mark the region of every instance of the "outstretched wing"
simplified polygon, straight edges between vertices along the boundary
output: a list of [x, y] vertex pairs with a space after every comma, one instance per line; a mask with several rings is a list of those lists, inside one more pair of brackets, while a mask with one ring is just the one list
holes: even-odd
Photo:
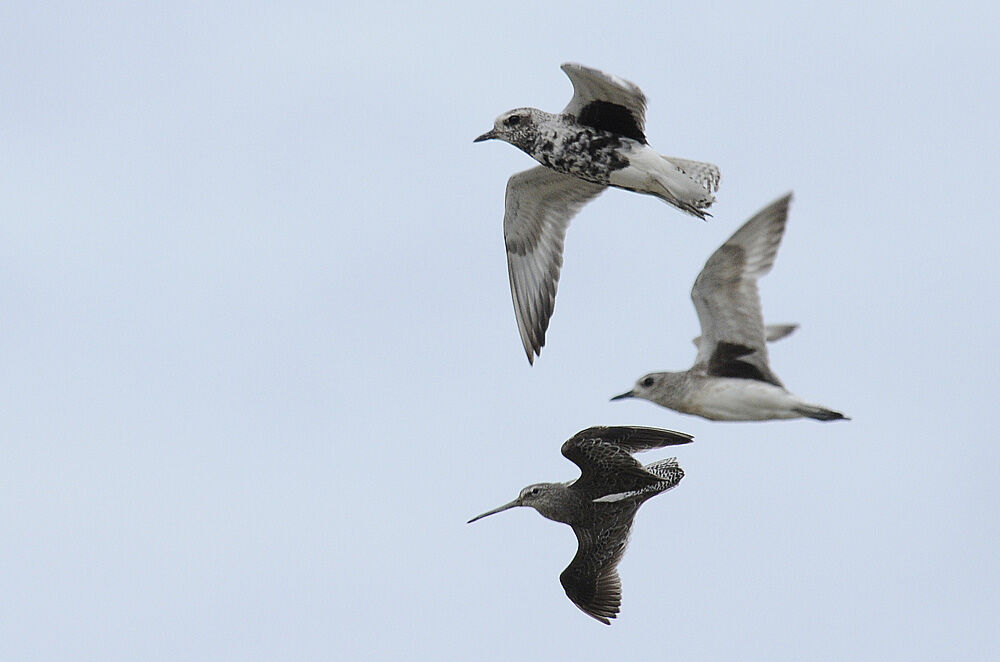
[[774, 342], [782, 339], [788, 336], [798, 328], [798, 324], [776, 324], [765, 326], [765, 340], [768, 342]]
[[621, 584], [617, 568], [627, 546], [632, 521], [637, 508], [629, 504], [622, 504], [618, 514], [593, 527], [573, 527], [578, 540], [578, 550], [572, 561], [560, 575], [560, 581], [568, 597], [584, 612], [603, 623], [610, 625], [610, 619], [615, 618], [620, 609], [621, 599]]
[[646, 471], [640, 463], [632, 457], [632, 453], [654, 448], [690, 443], [694, 438], [684, 433], [653, 428], [624, 427], [592, 427], [579, 432], [562, 445], [561, 453], [581, 468], [581, 476], [571, 485], [572, 489], [594, 492], [598, 496], [636, 490], [663, 480]]
[[[782, 339], [788, 336], [798, 328], [798, 324], [775, 324], [773, 325], [766, 325], [764, 329], [766, 342], [774, 342]], [[702, 336], [692, 339], [693, 344], [700, 350]]]
[[573, 63], [566, 63], [560, 66], [570, 79], [574, 88], [573, 97], [562, 113], [574, 115], [579, 123], [627, 137], [646, 144], [644, 132], [646, 98], [638, 86], [619, 77]]
[[694, 368], [715, 376], [749, 378], [782, 386], [769, 367], [757, 279], [770, 271], [785, 228], [791, 192], [768, 205], [748, 221], [711, 255], [695, 282], [691, 294], [700, 321], [702, 333]]
[[605, 187], [554, 171], [544, 166], [538, 166], [516, 174], [509, 179], [506, 192], [504, 231], [510, 284], [517, 323], [522, 342], [530, 364], [540, 352], [552, 312], [561, 268], [565, 233], [570, 221], [583, 205], [601, 193]]

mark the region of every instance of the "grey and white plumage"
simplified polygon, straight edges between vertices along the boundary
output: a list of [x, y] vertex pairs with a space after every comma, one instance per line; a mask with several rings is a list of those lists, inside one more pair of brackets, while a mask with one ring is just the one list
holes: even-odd
[[795, 329], [796, 325], [764, 326], [757, 279], [771, 271], [784, 231], [791, 197], [791, 192], [768, 205], [736, 231], [708, 260], [696, 280], [691, 293], [703, 334], [694, 340], [698, 351], [693, 367], [684, 372], [654, 372], [641, 377], [632, 390], [611, 399], [615, 400], [631, 397], [646, 399], [674, 410], [714, 420], [737, 421], [784, 419], [806, 417], [824, 421], [846, 419], [843, 414], [802, 400], [788, 391], [770, 368], [766, 342], [784, 337]]
[[534, 507], [545, 518], [571, 525], [578, 540], [578, 550], [570, 564], [559, 577], [568, 597], [585, 613], [606, 624], [620, 612], [621, 585], [617, 567], [625, 551], [635, 513], [646, 500], [677, 485], [685, 474], [673, 457], [644, 467], [632, 457], [633, 453], [649, 449], [690, 443], [693, 437], [683, 433], [643, 427], [592, 427], [577, 433], [562, 445], [561, 453], [580, 467], [581, 477], [566, 483], [542, 483], [528, 486], [511, 502], [475, 517], [470, 522], [518, 506]]
[[720, 176], [718, 168], [711, 164], [660, 155], [648, 146], [645, 135], [646, 97], [635, 84], [594, 69], [570, 63], [561, 66], [574, 85], [574, 95], [562, 113], [554, 114], [531, 108], [514, 109], [498, 117], [493, 128], [475, 140], [501, 139], [523, 150], [543, 165], [513, 175], [507, 184], [504, 225], [511, 290], [520, 336], [530, 363], [539, 355], [552, 312], [562, 262], [563, 242], [569, 222], [582, 206], [611, 186], [651, 195], [702, 219], [717, 192]]

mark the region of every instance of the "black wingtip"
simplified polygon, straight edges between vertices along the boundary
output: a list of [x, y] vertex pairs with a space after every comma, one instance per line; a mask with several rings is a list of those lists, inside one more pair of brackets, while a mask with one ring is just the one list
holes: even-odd
[[610, 435], [613, 442], [617, 436], [619, 442], [633, 443], [637, 442], [649, 448], [655, 448], [688, 444], [694, 442], [694, 436], [687, 433], [659, 428], [636, 426], [613, 426], [605, 428], [590, 428], [604, 431]]
[[650, 434], [650, 436], [658, 441], [664, 441], [663, 446], [683, 445], [691, 443], [694, 441], [693, 435], [684, 432], [655, 428], [635, 428]]

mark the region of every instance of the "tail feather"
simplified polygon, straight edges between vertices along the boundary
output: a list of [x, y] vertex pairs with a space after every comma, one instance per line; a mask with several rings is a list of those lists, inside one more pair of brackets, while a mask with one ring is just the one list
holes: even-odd
[[[684, 472], [679, 465], [675, 457], [653, 463], [644, 467], [645, 471], [659, 478], [663, 481], [669, 483], [669, 487], [664, 489], [669, 489], [675, 486], [684, 476]], [[657, 488], [657, 491], [663, 491], [662, 485]]]
[[[655, 183], [659, 190], [652, 193], [667, 203], [702, 220], [713, 216], [704, 210], [711, 206], [715, 200], [714, 196], [707, 194], [693, 196], [689, 199], [683, 199], [675, 193], [671, 184], [658, 174], [651, 173], [651, 180]], [[688, 184], [695, 183], [693, 179]]]
[[821, 421], [844, 420], [852, 420], [839, 412], [822, 407], [813, 405], [803, 405], [796, 408], [795, 411], [803, 416]]
[[718, 191], [721, 178], [721, 174], [719, 168], [714, 164], [660, 155], [666, 160], [673, 164], [683, 173], [698, 183], [710, 193], [714, 193]]
[[641, 499], [640, 503], [657, 494], [674, 488], [683, 478], [685, 474], [674, 457], [647, 465], [643, 468], [646, 472], [660, 479], [660, 482], [651, 484], [636, 490], [610, 494], [593, 499], [593, 503], [610, 503], [637, 498]]

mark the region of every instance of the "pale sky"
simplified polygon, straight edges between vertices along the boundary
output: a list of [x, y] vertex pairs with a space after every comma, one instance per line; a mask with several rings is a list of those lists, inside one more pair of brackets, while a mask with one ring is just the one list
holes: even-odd
[[[541, 660], [568, 659], [784, 660], [985, 659], [999, 655], [1000, 456], [995, 423], [1000, 332], [996, 187], [1000, 149], [997, 5], [753, 3], [752, 9], [686, 3], [494, 3], [404, 10], [375, 3], [169, 3], [164, 6], [14, 2], [0, 8], [0, 458], [0, 660]], [[508, 144], [471, 142], [502, 112], [521, 105], [561, 111], [573, 91], [559, 64], [573, 60], [637, 82], [648, 96], [647, 136], [659, 152], [719, 164], [723, 180], [711, 221], [702, 223], [648, 197], [611, 190], [581, 212], [569, 229], [563, 274], [546, 346], [533, 368], [524, 359], [510, 299], [501, 229], [505, 180], [535, 162]], [[851, 415], [852, 422], [713, 423], [637, 401], [608, 402], [648, 371], [689, 367], [699, 329], [688, 291], [707, 256], [756, 210], [790, 189], [796, 193], [774, 271], [760, 282], [765, 319], [802, 325], [770, 350], [773, 369], [795, 394]], [[512, 499], [524, 485], [578, 475], [558, 447], [580, 428], [609, 424], [658, 426], [692, 433], [694, 444], [639, 456], [646, 463], [676, 454], [687, 475], [678, 488], [643, 505], [622, 565], [623, 611], [610, 628], [588, 618], [565, 597], [557, 577], [576, 551], [572, 530], [521, 508], [466, 526], [468, 518]]]

